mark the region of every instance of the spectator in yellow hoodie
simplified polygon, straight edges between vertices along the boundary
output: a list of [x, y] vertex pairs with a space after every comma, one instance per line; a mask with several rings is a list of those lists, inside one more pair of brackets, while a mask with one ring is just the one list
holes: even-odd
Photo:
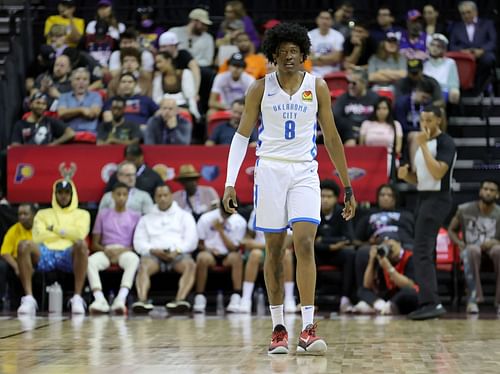
[[61, 179], [55, 182], [53, 187], [52, 208], [42, 209], [35, 215], [32, 232], [33, 240], [25, 242], [19, 246], [17, 260], [19, 267], [19, 275], [26, 295], [21, 299], [21, 305], [18, 309], [18, 315], [36, 315], [37, 304], [32, 292], [32, 276], [34, 268], [42, 273], [57, 270], [70, 273], [74, 272], [75, 282], [74, 295], [71, 300], [71, 310], [73, 314], [85, 314], [85, 305], [80, 293], [84, 285], [87, 269], [88, 249], [85, 239], [89, 233], [90, 227], [90, 214], [86, 211], [78, 208], [78, 200], [77, 191], [72, 181]]

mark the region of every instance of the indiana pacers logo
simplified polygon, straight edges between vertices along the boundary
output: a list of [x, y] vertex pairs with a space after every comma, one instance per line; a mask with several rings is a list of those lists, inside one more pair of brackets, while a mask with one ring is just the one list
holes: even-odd
[[15, 174], [14, 181], [15, 184], [19, 184], [33, 177], [34, 173], [34, 169], [33, 165], [29, 164], [21, 163], [16, 166], [16, 170]]
[[312, 91], [308, 90], [307, 90], [302, 93], [302, 101], [307, 102], [312, 102], [313, 98], [313, 96]]

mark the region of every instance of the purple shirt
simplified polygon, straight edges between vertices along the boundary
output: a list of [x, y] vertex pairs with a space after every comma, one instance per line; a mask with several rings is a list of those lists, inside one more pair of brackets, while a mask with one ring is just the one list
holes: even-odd
[[93, 234], [101, 234], [101, 245], [106, 246], [112, 244], [118, 244], [127, 247], [132, 247], [134, 231], [141, 216], [140, 213], [131, 210], [127, 210], [123, 212], [118, 212], [113, 209], [108, 208], [98, 212], [93, 230]]

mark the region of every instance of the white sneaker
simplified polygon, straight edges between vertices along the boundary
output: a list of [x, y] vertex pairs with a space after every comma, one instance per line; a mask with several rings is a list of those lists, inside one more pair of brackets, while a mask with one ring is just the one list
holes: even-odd
[[386, 301], [383, 307], [379, 311], [381, 315], [390, 315], [394, 314], [391, 301]]
[[374, 302], [373, 307], [377, 313], [381, 313], [382, 310], [385, 306], [385, 300], [379, 299], [378, 299]]
[[339, 311], [341, 314], [345, 314], [352, 313], [353, 311], [353, 306], [349, 298], [348, 298], [344, 296], [341, 299], [339, 310]]
[[75, 295], [70, 299], [71, 307], [71, 313], [74, 314], [85, 314], [85, 303], [83, 299], [80, 295]]
[[197, 294], [194, 299], [193, 312], [198, 313], [204, 313], [206, 308], [207, 301], [205, 296], [201, 294]]
[[228, 312], [237, 313], [240, 311], [240, 307], [241, 297], [239, 294], [233, 293], [231, 296], [230, 301], [226, 309], [227, 311]]
[[154, 305], [150, 303], [138, 301], [132, 304], [132, 309], [135, 314], [147, 314], [154, 310]]
[[105, 298], [101, 298], [99, 299], [95, 299], [93, 303], [90, 305], [89, 310], [90, 313], [108, 313], [110, 309], [110, 307], [108, 303]]
[[249, 301], [247, 300], [241, 299], [239, 308], [239, 312], [245, 314], [251, 314], [252, 310], [252, 302], [250, 299]]
[[284, 303], [284, 312], [288, 314], [295, 314], [297, 311], [297, 306], [294, 298], [285, 298]]
[[479, 312], [478, 304], [473, 302], [469, 302], [467, 305], [466, 312], [469, 314], [478, 314]]
[[373, 314], [375, 311], [369, 304], [364, 301], [359, 301], [353, 308], [353, 313], [366, 314]]
[[21, 304], [19, 307], [17, 311], [18, 315], [29, 315], [33, 316], [36, 315], [36, 312], [38, 308], [37, 302], [35, 298], [31, 295], [26, 295], [21, 298]]
[[111, 311], [116, 314], [126, 314], [127, 312], [127, 308], [124, 301], [119, 298], [115, 298], [113, 302], [111, 307]]

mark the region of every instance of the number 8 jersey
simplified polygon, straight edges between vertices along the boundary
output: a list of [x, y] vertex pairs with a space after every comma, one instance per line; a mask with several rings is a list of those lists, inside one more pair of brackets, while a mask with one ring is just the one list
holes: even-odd
[[282, 89], [278, 81], [276, 72], [265, 75], [265, 86], [261, 104], [261, 123], [259, 127], [258, 144], [256, 156], [264, 158], [295, 162], [311, 161], [315, 159], [317, 154], [316, 138], [317, 126], [317, 113], [318, 105], [316, 95], [316, 77], [306, 72], [300, 88], [291, 96]]

